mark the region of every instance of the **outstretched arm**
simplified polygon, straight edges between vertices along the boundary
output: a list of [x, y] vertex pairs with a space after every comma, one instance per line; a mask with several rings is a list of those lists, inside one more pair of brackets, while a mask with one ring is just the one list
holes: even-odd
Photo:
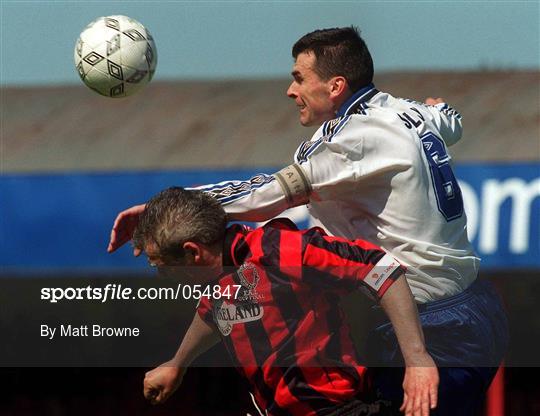
[[[230, 219], [242, 221], [263, 221], [268, 220], [279, 214], [291, 206], [282, 186], [287, 185], [282, 181], [283, 176], [280, 171], [271, 175], [263, 174], [258, 174], [245, 181], [226, 181], [210, 185], [206, 185], [191, 189], [196, 189], [205, 192], [217, 199], [222, 205]], [[307, 203], [307, 197], [303, 202]]]
[[[222, 205], [231, 220], [248, 221], [263, 221], [268, 220], [279, 214], [288, 208], [304, 204], [308, 202], [311, 186], [302, 169], [298, 165], [293, 164], [271, 175], [258, 174], [245, 181], [226, 181], [210, 185], [205, 185], [192, 189], [196, 189], [207, 193], [216, 198]], [[107, 251], [111, 253], [132, 239], [134, 231], [138, 224], [140, 215], [145, 211], [145, 204], [134, 206], [119, 213], [114, 222]], [[140, 250], [134, 249], [134, 256], [140, 255]]]
[[404, 411], [406, 415], [416, 415], [420, 416], [429, 415], [429, 410], [435, 408], [437, 404], [437, 393], [439, 378], [437, 367], [425, 348], [423, 333], [419, 320], [418, 313], [412, 294], [403, 274], [391, 285], [380, 300], [380, 304], [392, 323], [406, 365], [405, 376], [403, 384], [404, 394], [404, 400], [400, 410]]
[[196, 313], [194, 318], [180, 345], [173, 359], [146, 373], [144, 381], [144, 396], [154, 404], [164, 403], [176, 390], [180, 386], [185, 372], [193, 360], [213, 346], [218, 343], [220, 339], [216, 329], [212, 327], [208, 324]]

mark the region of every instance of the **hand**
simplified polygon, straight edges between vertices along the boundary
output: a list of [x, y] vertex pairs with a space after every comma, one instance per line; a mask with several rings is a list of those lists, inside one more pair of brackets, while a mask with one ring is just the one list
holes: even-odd
[[430, 105], [434, 105], [446, 102], [440, 97], [436, 98], [429, 97], [425, 99], [425, 104]]
[[[138, 224], [140, 215], [144, 212], [146, 205], [142, 204], [143, 205], [137, 205], [130, 208], [119, 213], [114, 222], [110, 237], [110, 241], [107, 250], [110, 254], [127, 242], [131, 240], [135, 229]], [[134, 256], [138, 256], [141, 254], [141, 250], [135, 248], [133, 252]]]
[[160, 404], [166, 401], [177, 389], [181, 384], [186, 368], [174, 366], [171, 362], [167, 362], [145, 374], [145, 378], [143, 383], [144, 387], [144, 397], [149, 400], [153, 404]]
[[403, 385], [404, 393], [404, 401], [399, 411], [405, 412], [405, 416], [428, 416], [430, 409], [434, 409], [437, 405], [437, 401], [439, 378], [437, 367], [430, 356], [426, 353], [426, 357], [423, 361], [427, 365], [420, 367], [406, 367]]

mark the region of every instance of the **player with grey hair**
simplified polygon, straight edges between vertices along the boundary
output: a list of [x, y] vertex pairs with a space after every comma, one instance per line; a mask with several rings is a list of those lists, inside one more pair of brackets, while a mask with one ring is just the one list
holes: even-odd
[[[382, 247], [407, 267], [406, 278], [419, 307], [427, 346], [440, 369], [441, 379], [438, 415], [472, 415], [477, 413], [487, 389], [504, 354], [508, 340], [507, 322], [500, 300], [490, 285], [478, 279], [480, 261], [467, 237], [467, 223], [460, 187], [454, 175], [447, 147], [461, 139], [461, 115], [440, 100], [428, 99], [425, 104], [392, 96], [375, 88], [373, 81], [373, 62], [367, 46], [354, 27], [315, 30], [302, 37], [293, 47], [293, 80], [286, 93], [298, 106], [300, 123], [305, 126], [320, 125], [311, 140], [301, 143], [294, 156], [294, 163], [272, 175], [258, 175], [246, 181], [230, 181], [199, 187], [219, 199], [231, 219], [254, 221], [266, 220], [291, 207], [307, 204], [312, 220], [333, 234], [353, 239], [359, 236]], [[400, 397], [401, 359], [397, 344], [390, 325], [383, 323], [373, 328], [371, 337], [374, 362], [394, 363], [395, 369], [382, 369], [376, 381], [383, 394], [396, 400]], [[130, 239], [138, 217], [144, 210], [144, 205], [138, 205], [120, 213], [113, 226], [109, 251], [113, 251]]]
[[[148, 373], [144, 382], [144, 395], [154, 403], [164, 402], [179, 385], [190, 362], [221, 339], [239, 371], [250, 382], [255, 404], [269, 415], [315, 416], [320, 415], [368, 414], [367, 410], [383, 407], [383, 401], [370, 402], [369, 371], [358, 359], [339, 308], [339, 298], [351, 290], [362, 289], [378, 301], [395, 328], [407, 367], [404, 380], [405, 395], [402, 408], [407, 415], [428, 415], [430, 406], [436, 406], [438, 376], [436, 367], [425, 349], [415, 304], [403, 274], [405, 269], [391, 256], [376, 246], [362, 240], [351, 241], [326, 235], [322, 229], [298, 230], [290, 220], [279, 219], [255, 230], [236, 224], [226, 229], [225, 212], [219, 203], [206, 193], [175, 187], [163, 191], [151, 199], [134, 233], [134, 245], [145, 252], [150, 262], [163, 269], [173, 267], [183, 278], [213, 290], [200, 299], [195, 317], [174, 358]], [[226, 290], [235, 282], [240, 289], [234, 295]]]
[[194, 241], [210, 247], [222, 243], [227, 222], [226, 213], [216, 199], [203, 192], [191, 192], [183, 191], [179, 188], [172, 188], [161, 193], [149, 203], [144, 215], [138, 225], [133, 237], [133, 244], [142, 250], [146, 245], [151, 243], [159, 252], [161, 257], [167, 258], [182, 259], [187, 255], [182, 244], [187, 241]]

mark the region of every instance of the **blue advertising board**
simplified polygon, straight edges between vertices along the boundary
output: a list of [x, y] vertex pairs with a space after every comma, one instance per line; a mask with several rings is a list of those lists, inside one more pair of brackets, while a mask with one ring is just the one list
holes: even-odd
[[[172, 185], [191, 186], [233, 179], [246, 179], [258, 172], [275, 172], [276, 168], [234, 170], [206, 170], [86, 174], [4, 175], [0, 177], [1, 204], [0, 209], [0, 265], [2, 273], [39, 274], [63, 273], [127, 272], [148, 270], [145, 259], [133, 259], [129, 245], [110, 255], [106, 251], [111, 227], [116, 214], [123, 209], [147, 200], [158, 191]], [[482, 260], [482, 267], [492, 269], [540, 269], [540, 163], [516, 163], [512, 164], [468, 164], [456, 166], [455, 171], [462, 189], [468, 221], [469, 236]], [[303, 208], [297, 208], [287, 213], [301, 227], [310, 226], [307, 211]]]

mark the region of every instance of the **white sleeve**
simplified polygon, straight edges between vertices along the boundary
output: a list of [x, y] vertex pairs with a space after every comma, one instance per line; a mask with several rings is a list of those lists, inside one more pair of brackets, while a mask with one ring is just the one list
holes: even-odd
[[433, 106], [429, 105], [422, 106], [429, 112], [431, 120], [438, 132], [441, 138], [443, 139], [447, 146], [451, 146], [459, 141], [462, 135], [462, 127], [461, 116], [457, 111], [450, 107], [445, 103], [441, 103]]
[[351, 116], [346, 116], [327, 122], [322, 126], [321, 137], [317, 140], [308, 141], [301, 144], [295, 155], [295, 160], [305, 173], [311, 188], [309, 199], [316, 201], [338, 199], [337, 196], [344, 192], [350, 192], [350, 183], [356, 181], [358, 177], [353, 161], [357, 161], [362, 157], [358, 149], [361, 149], [362, 137], [359, 132], [349, 126], [345, 127], [349, 121]]
[[[356, 162], [361, 159], [361, 148], [362, 138], [356, 128], [349, 127], [341, 132], [352, 116], [346, 116], [324, 123], [315, 135], [320, 139], [302, 142], [295, 155], [295, 162], [272, 175], [258, 174], [245, 181], [233, 180], [192, 188], [209, 193], [219, 201], [231, 219], [246, 221], [267, 221], [289, 208], [305, 204], [312, 200], [332, 200], [344, 192], [350, 192], [350, 183], [356, 181], [360, 173]], [[361, 127], [366, 128], [364, 120]]]
[[355, 176], [352, 164], [343, 147], [343, 143], [330, 141], [327, 135], [316, 141], [304, 142], [299, 148], [295, 157], [296, 162], [271, 175], [263, 174], [258, 174], [245, 181], [233, 180], [191, 188], [207, 192], [219, 201], [231, 219], [245, 221], [266, 221], [274, 217], [287, 209], [308, 203], [310, 199], [321, 200], [333, 198], [342, 188], [346, 189], [346, 182], [354, 180]]
[[274, 217], [289, 207], [288, 200], [276, 175], [258, 174], [247, 180], [243, 181], [236, 180], [230, 181], [225, 181], [215, 184], [205, 185], [189, 189], [197, 189], [208, 193], [217, 199], [221, 204], [231, 219], [245, 221], [265, 221]]

